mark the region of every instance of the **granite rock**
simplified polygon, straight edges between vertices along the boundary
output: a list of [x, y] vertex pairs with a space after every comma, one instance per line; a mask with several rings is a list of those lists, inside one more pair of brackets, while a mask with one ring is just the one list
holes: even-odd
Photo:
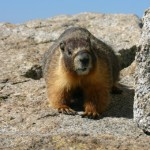
[[[135, 124], [133, 120], [133, 110], [134, 92], [133, 79], [131, 75], [122, 75], [120, 83], [125, 85], [120, 87], [124, 92], [120, 95], [112, 95], [111, 103], [107, 111], [103, 114], [99, 120], [90, 120], [85, 118], [81, 118], [80, 113], [76, 116], [72, 116], [60, 114], [55, 110], [49, 107], [48, 104], [44, 80], [41, 76], [40, 62], [44, 53], [55, 41], [64, 30], [72, 26], [80, 26], [85, 27], [97, 37], [101, 39], [113, 47], [120, 56], [121, 60], [126, 60], [128, 55], [131, 56], [131, 54], [135, 52], [140, 35], [141, 29], [141, 22], [139, 18], [134, 15], [120, 15], [85, 13], [71, 16], [65, 15], [43, 20], [35, 20], [19, 25], [15, 25], [8, 23], [0, 23], [0, 149], [10, 150], [14, 149], [37, 149], [87, 149], [110, 149], [114, 150], [117, 149], [148, 150], [150, 146], [150, 137], [143, 133]], [[123, 66], [128, 66], [133, 61], [134, 53], [131, 58], [127, 60]]]
[[[11, 68], [16, 70], [15, 73], [17, 75], [27, 76], [33, 78], [40, 78], [39, 68], [41, 67], [40, 61], [43, 54], [55, 41], [59, 37], [62, 32], [70, 27], [75, 26], [79, 26], [87, 28], [88, 30], [98, 38], [105, 42], [109, 45], [113, 47], [116, 53], [119, 57], [121, 62], [121, 67], [126, 67], [130, 65], [134, 59], [135, 55], [135, 51], [137, 50], [137, 41], [139, 41], [141, 30], [142, 23], [140, 19], [135, 15], [115, 14], [107, 14], [85, 13], [74, 15], [73, 16], [65, 15], [55, 17], [47, 19], [43, 19], [29, 21], [23, 24], [16, 25], [8, 23], [0, 23], [0, 44], [1, 46], [0, 51], [2, 60], [0, 60], [2, 65], [4, 63], [6, 64], [1, 66], [2, 70], [1, 74], [7, 74], [6, 76], [8, 76], [7, 72], [11, 72]], [[7, 63], [7, 60], [4, 55], [3, 56], [4, 51], [8, 51], [9, 55], [9, 63]], [[7, 64], [7, 69], [2, 68]], [[13, 79], [13, 73], [11, 77]]]
[[145, 12], [145, 16], [143, 17], [144, 27], [143, 25], [142, 35], [139, 44], [139, 50], [136, 55], [136, 62], [137, 64], [135, 76], [135, 88], [134, 107], [134, 119], [139, 127], [145, 131], [146, 133], [150, 134], [150, 9], [149, 9]]

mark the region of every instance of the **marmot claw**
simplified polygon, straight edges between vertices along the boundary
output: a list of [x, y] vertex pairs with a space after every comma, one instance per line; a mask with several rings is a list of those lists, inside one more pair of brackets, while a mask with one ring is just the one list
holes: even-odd
[[69, 115], [76, 115], [78, 113], [72, 109], [68, 107], [64, 108], [58, 108], [58, 112], [61, 113]]
[[92, 112], [85, 112], [81, 115], [83, 119], [84, 118], [95, 119], [98, 119], [100, 116], [100, 114], [95, 112], [94, 113]]

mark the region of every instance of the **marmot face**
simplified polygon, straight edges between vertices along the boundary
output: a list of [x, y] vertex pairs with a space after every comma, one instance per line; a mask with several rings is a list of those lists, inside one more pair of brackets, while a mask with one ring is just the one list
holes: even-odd
[[69, 39], [60, 43], [60, 47], [64, 64], [65, 64], [65, 66], [69, 71], [78, 75], [86, 75], [90, 73], [94, 66], [96, 59], [94, 56], [94, 55], [90, 48], [90, 44], [88, 40], [86, 39], [77, 39], [71, 38], [73, 39]]

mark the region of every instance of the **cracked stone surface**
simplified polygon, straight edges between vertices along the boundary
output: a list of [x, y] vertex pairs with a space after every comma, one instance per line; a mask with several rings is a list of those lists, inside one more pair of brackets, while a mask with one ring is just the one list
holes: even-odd
[[[50, 47], [64, 30], [72, 26], [80, 26], [85, 27], [97, 37], [101, 39], [110, 45], [115, 49], [116, 53], [120, 54], [120, 61], [124, 62], [123, 60], [128, 58], [128, 55], [133, 57], [136, 46], [138, 48], [137, 41], [139, 41], [141, 30], [141, 20], [134, 15], [112, 15], [85, 13], [72, 16], [65, 15], [43, 20], [36, 20], [30, 21], [24, 24], [17, 25], [6, 23], [0, 23], [0, 149], [10, 150], [15, 149], [19, 150], [36, 149], [53, 149], [83, 149], [107, 149], [117, 150], [116, 149], [148, 150], [150, 146], [150, 137], [137, 127], [133, 120], [134, 87], [133, 68], [130, 72], [126, 69], [122, 71], [121, 79], [120, 83], [125, 84], [121, 87], [124, 92], [120, 95], [112, 95], [111, 103], [107, 111], [103, 114], [99, 120], [91, 120], [81, 117], [78, 111], [79, 115], [72, 116], [60, 114], [55, 110], [49, 107], [48, 104], [44, 79], [41, 77], [40, 62], [44, 52]], [[131, 63], [133, 58], [129, 58], [123, 66], [127, 66]]]

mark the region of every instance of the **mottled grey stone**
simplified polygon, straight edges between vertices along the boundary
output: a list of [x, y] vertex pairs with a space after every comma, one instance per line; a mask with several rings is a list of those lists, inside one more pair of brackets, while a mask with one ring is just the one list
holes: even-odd
[[134, 119], [139, 127], [145, 131], [150, 133], [150, 9], [148, 9], [145, 13], [145, 17], [144, 15], [143, 20], [144, 25], [143, 27], [142, 34], [139, 45], [140, 45], [139, 51], [137, 52], [136, 57], [137, 66], [136, 70], [135, 81], [135, 88], [134, 107]]

